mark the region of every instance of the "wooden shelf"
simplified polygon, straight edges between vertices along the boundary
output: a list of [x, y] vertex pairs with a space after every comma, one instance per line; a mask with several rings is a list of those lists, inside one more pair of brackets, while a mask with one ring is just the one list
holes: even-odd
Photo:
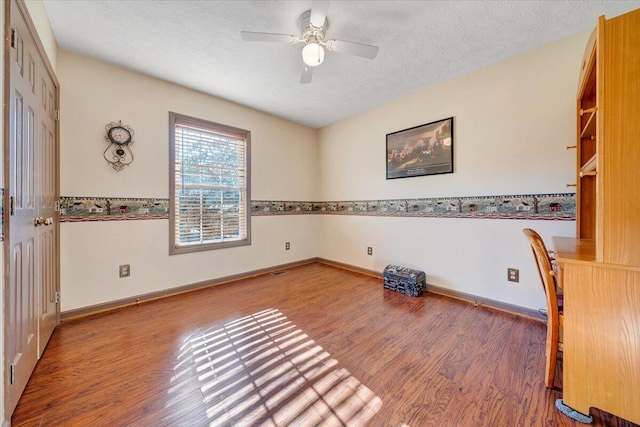
[[594, 107], [586, 109], [580, 109], [580, 116], [591, 113], [597, 111], [597, 107], [594, 106]]
[[580, 176], [587, 176], [594, 175], [596, 174], [597, 164], [597, 154], [595, 154], [581, 167], [580, 172]]
[[[596, 116], [597, 112], [593, 109], [590, 109], [589, 115], [586, 124], [583, 129], [581, 133], [581, 138], [594, 137], [596, 129]], [[585, 110], [586, 114], [589, 110]]]

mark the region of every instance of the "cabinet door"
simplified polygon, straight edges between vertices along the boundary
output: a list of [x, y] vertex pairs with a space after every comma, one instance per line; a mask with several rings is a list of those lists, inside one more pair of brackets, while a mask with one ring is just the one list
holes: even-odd
[[604, 133], [599, 145], [601, 168], [598, 172], [598, 198], [603, 215], [602, 227], [597, 236], [601, 257], [597, 259], [607, 263], [640, 267], [640, 171], [640, 105], [640, 9], [605, 21], [602, 48], [604, 58], [601, 107], [598, 113], [603, 115], [603, 127]]
[[640, 423], [640, 381], [640, 349], [637, 345], [637, 338], [640, 334], [640, 326], [637, 321], [640, 316], [640, 271], [607, 266], [600, 263], [565, 263], [564, 268], [564, 309], [563, 398], [565, 403], [575, 410], [587, 414], [592, 406], [635, 423]]

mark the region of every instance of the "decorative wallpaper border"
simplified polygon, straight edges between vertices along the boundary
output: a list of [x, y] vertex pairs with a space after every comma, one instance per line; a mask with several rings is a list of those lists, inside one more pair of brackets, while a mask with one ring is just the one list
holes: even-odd
[[397, 199], [385, 200], [309, 202], [265, 201], [251, 201], [252, 216], [299, 214], [321, 214], [373, 216], [471, 218], [510, 219], [565, 220], [575, 220], [575, 193], [556, 193], [558, 194], [526, 195], [477, 196], [462, 197]]
[[168, 219], [168, 215], [169, 199], [161, 198], [122, 198], [100, 197], [61, 197], [60, 202], [60, 210], [61, 222], [97, 221], [128, 220]]
[[[271, 201], [255, 200], [251, 202], [251, 216], [258, 216], [320, 214], [343, 215], [406, 217], [478, 218], [497, 219], [570, 220], [575, 220], [575, 193], [558, 193], [556, 194], [484, 196], [436, 198], [423, 198], [357, 201], [330, 201], [322, 202], [300, 201]], [[124, 220], [168, 219], [169, 200], [161, 198], [61, 197], [61, 222]]]

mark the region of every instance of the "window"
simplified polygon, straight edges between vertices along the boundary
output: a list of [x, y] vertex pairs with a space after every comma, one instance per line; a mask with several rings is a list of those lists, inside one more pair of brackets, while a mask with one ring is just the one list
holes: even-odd
[[250, 131], [239, 129], [171, 112], [169, 116], [170, 126], [170, 254], [175, 254], [250, 244], [250, 170]]

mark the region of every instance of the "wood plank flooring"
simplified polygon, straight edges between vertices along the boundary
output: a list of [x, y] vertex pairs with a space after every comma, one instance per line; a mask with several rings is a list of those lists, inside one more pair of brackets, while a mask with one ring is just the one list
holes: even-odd
[[[562, 393], [546, 389], [543, 384], [545, 325], [532, 320], [429, 293], [416, 299], [382, 289], [381, 280], [316, 263], [290, 269], [287, 274], [261, 276], [63, 323], [57, 328], [13, 415], [12, 426], [290, 426], [340, 425], [397, 426], [580, 426], [556, 410], [553, 403]], [[594, 409], [594, 426], [630, 427], [635, 425]], [[555, 384], [560, 385], [560, 369]]]

